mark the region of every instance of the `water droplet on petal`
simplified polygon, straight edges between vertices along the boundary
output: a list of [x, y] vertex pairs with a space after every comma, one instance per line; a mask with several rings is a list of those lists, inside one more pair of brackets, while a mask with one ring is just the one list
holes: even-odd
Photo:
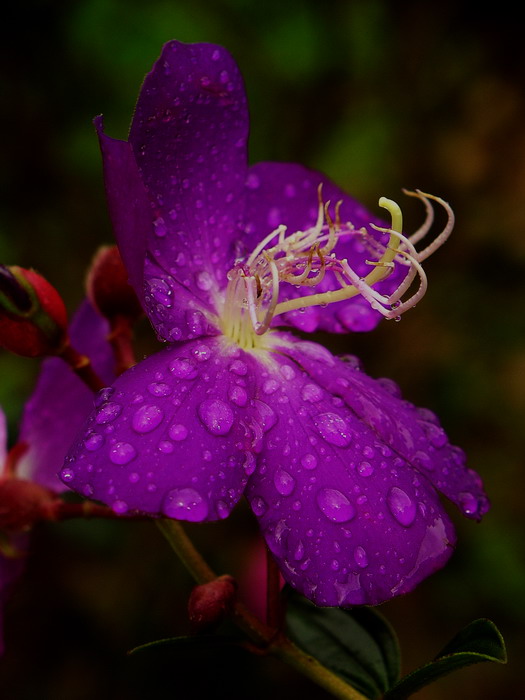
[[230, 510], [227, 505], [227, 504], [222, 501], [219, 500], [216, 504], [216, 509], [219, 516], [219, 518], [223, 519], [227, 518], [230, 512]]
[[465, 515], [473, 515], [477, 513], [478, 509], [478, 502], [475, 496], [468, 492], [461, 492], [458, 498], [461, 509]]
[[281, 366], [280, 371], [282, 375], [286, 380], [290, 380], [294, 378], [295, 376], [295, 372], [293, 368], [289, 365], [285, 365]]
[[159, 426], [163, 419], [164, 415], [163, 411], [157, 406], [153, 404], [144, 404], [135, 413], [132, 419], [132, 426], [135, 431], [139, 433], [146, 433], [150, 432]]
[[279, 383], [275, 380], [273, 379], [269, 379], [264, 382], [264, 383], [262, 387], [262, 391], [267, 395], [270, 395], [276, 392], [279, 387]]
[[84, 441], [84, 445], [86, 449], [90, 451], [94, 451], [100, 448], [104, 441], [104, 437], [100, 433], [88, 433]]
[[184, 440], [188, 435], [188, 430], [185, 425], [179, 424], [173, 424], [169, 429], [169, 435], [173, 440], [180, 441]]
[[295, 549], [293, 556], [296, 561], [300, 561], [304, 556], [305, 551], [304, 550], [304, 546], [301, 540], [300, 539]]
[[303, 388], [301, 394], [302, 399], [311, 403], [319, 402], [323, 397], [323, 391], [318, 385], [311, 383], [307, 383]]
[[104, 387], [98, 391], [95, 395], [94, 399], [94, 403], [95, 407], [101, 406], [104, 402], [108, 401], [115, 391], [113, 387]]
[[208, 271], [201, 271], [196, 274], [196, 284], [198, 288], [202, 291], [208, 291], [212, 288], [213, 284], [213, 280]]
[[165, 454], [169, 454], [173, 452], [174, 451], [174, 447], [173, 443], [169, 441], [164, 440], [159, 442], [158, 447], [159, 451]]
[[94, 491], [94, 490], [91, 484], [86, 484], [82, 489], [82, 494], [88, 498], [89, 498], [93, 495]]
[[150, 293], [154, 300], [162, 306], [169, 308], [172, 304], [172, 291], [166, 281], [158, 278], [153, 278], [148, 281], [149, 289]]
[[293, 491], [296, 484], [295, 480], [288, 472], [281, 468], [278, 468], [274, 475], [274, 484], [277, 491], [282, 495], [286, 496], [290, 495]]
[[60, 473], [61, 479], [66, 482], [69, 482], [73, 480], [75, 475], [74, 471], [70, 468], [65, 467]]
[[329, 443], [341, 447], [346, 447], [350, 444], [352, 437], [346, 421], [336, 414], [332, 413], [326, 413], [318, 415], [314, 420], [314, 423], [320, 435]]
[[96, 423], [101, 424], [109, 423], [119, 416], [122, 410], [122, 406], [120, 404], [113, 402], [109, 402], [102, 405], [96, 413], [95, 418]]
[[198, 371], [193, 360], [189, 358], [176, 358], [171, 361], [168, 367], [171, 373], [176, 377], [182, 379], [193, 379], [198, 375]]
[[233, 424], [234, 418], [234, 414], [231, 408], [223, 401], [219, 399], [209, 399], [202, 402], [199, 406], [198, 411], [200, 419], [211, 434], [216, 435], [225, 435], [229, 433]]
[[135, 458], [136, 454], [135, 448], [130, 444], [126, 442], [118, 442], [109, 450], [109, 457], [112, 463], [119, 465], [125, 465]]
[[229, 370], [239, 376], [243, 376], [247, 374], [248, 370], [246, 363], [241, 360], [235, 360], [229, 365]]
[[158, 397], [162, 397], [170, 395], [173, 389], [167, 384], [163, 382], [154, 382], [149, 384], [147, 388], [149, 393], [154, 396]]
[[361, 461], [356, 469], [361, 476], [368, 477], [372, 475], [374, 471], [374, 467], [373, 466], [370, 462], [366, 461]]
[[250, 503], [252, 509], [255, 515], [259, 517], [263, 515], [266, 511], [268, 507], [265, 501], [260, 497], [255, 497]]
[[395, 519], [402, 525], [406, 527], [410, 526], [414, 522], [417, 511], [416, 505], [405, 491], [397, 487], [392, 487], [388, 493], [387, 500], [388, 508]]
[[249, 452], [245, 452], [245, 459], [243, 464], [243, 468], [246, 474], [249, 476], [255, 471], [256, 463], [256, 459], [253, 453]]
[[205, 519], [208, 513], [208, 506], [206, 502], [198, 492], [191, 488], [177, 488], [170, 491], [166, 496], [162, 505], [162, 510], [165, 515], [175, 519], [186, 520], [192, 522], [199, 522]]
[[263, 432], [267, 432], [274, 426], [277, 421], [277, 417], [273, 409], [266, 403], [256, 399], [254, 402], [254, 407], [257, 412], [260, 425]]
[[248, 396], [247, 392], [244, 388], [240, 386], [235, 385], [229, 388], [228, 396], [231, 401], [238, 406], [242, 407], [246, 405], [248, 401]]
[[355, 508], [345, 495], [338, 490], [329, 488], [324, 488], [318, 492], [316, 499], [320, 509], [327, 518], [334, 522], [347, 522], [355, 517]]
[[316, 468], [318, 461], [315, 455], [309, 453], [301, 456], [301, 464], [305, 469], [312, 470]]
[[354, 551], [354, 559], [357, 565], [361, 568], [366, 568], [368, 565], [368, 559], [367, 554], [365, 550], [362, 546], [357, 546]]
[[123, 514], [127, 512], [128, 510], [128, 504], [125, 502], [121, 500], [116, 500], [111, 506], [112, 510], [117, 514]]
[[412, 456], [411, 460], [415, 466], [426, 468], [426, 470], [431, 471], [434, 469], [434, 463], [428, 454], [422, 451], [418, 451]]

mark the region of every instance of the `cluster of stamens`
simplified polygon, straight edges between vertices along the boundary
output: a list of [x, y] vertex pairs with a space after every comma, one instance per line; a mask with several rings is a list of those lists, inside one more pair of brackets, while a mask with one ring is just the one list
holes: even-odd
[[[421, 263], [444, 243], [453, 229], [454, 215], [449, 205], [440, 198], [417, 191], [404, 193], [422, 200], [426, 211], [425, 221], [415, 233], [408, 237], [402, 233], [402, 215], [400, 207], [392, 200], [381, 198], [378, 204], [389, 212], [392, 224], [388, 229], [370, 224], [371, 228], [389, 237], [386, 244], [380, 242], [365, 228], [356, 229], [350, 222], [342, 223], [340, 215], [341, 201], [335, 205], [335, 221], [329, 213], [330, 202], [323, 203], [320, 186], [318, 216], [315, 226], [305, 231], [298, 231], [288, 235], [286, 226], [281, 225], [261, 241], [245, 261], [238, 261], [228, 274], [228, 284], [222, 317], [223, 333], [247, 349], [257, 345], [256, 339], [267, 331], [276, 316], [291, 311], [319, 305], [323, 306], [359, 295], [387, 319], [398, 318], [422, 298], [427, 288], [427, 279]], [[357, 237], [372, 257], [377, 259], [364, 261], [374, 269], [363, 278], [353, 269], [345, 258], [338, 258], [335, 251], [338, 241], [351, 237]], [[338, 288], [294, 298], [279, 302], [280, 283], [285, 282], [295, 286], [312, 288], [320, 284], [327, 274], [332, 275]], [[433, 200], [444, 208], [448, 218], [445, 227], [431, 243], [418, 252], [415, 247], [429, 232], [434, 220]], [[407, 273], [391, 295], [380, 294], [373, 286], [391, 274], [396, 264], [408, 267]], [[416, 291], [402, 301], [417, 276], [420, 280]]]

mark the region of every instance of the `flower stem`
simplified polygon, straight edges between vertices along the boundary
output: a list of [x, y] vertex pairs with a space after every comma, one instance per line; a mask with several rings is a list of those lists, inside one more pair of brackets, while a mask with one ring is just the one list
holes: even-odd
[[80, 353], [74, 348], [68, 342], [58, 356], [62, 358], [84, 382], [91, 390], [95, 392], [107, 386], [100, 378], [94, 370], [89, 357]]
[[108, 339], [111, 344], [116, 363], [115, 372], [118, 376], [128, 369], [135, 365], [136, 363], [132, 342], [133, 335], [132, 324], [129, 318], [125, 316], [117, 316], [109, 321], [111, 330]]
[[[344, 682], [340, 677], [333, 673], [314, 658], [305, 653], [276, 628], [264, 624], [241, 603], [237, 601], [233, 609], [233, 619], [237, 625], [263, 653], [273, 654], [291, 666], [340, 700], [368, 700], [365, 696]], [[216, 575], [196, 549], [180, 523], [174, 520], [160, 519], [155, 522], [198, 585], [217, 579]]]
[[266, 550], [266, 575], [267, 579], [266, 602], [266, 622], [268, 626], [277, 629], [281, 628], [283, 621], [283, 615], [280, 585], [280, 571], [268, 547]]

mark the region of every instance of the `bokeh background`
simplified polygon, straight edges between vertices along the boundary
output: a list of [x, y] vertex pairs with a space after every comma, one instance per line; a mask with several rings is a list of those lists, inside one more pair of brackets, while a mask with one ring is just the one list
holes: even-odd
[[[235, 55], [245, 78], [252, 113], [251, 160], [291, 160], [324, 170], [344, 188], [373, 209], [380, 194], [399, 199], [401, 187], [418, 188], [441, 195], [455, 206], [458, 226], [451, 240], [426, 266], [431, 285], [425, 300], [398, 324], [385, 323], [372, 334], [340, 338], [320, 337], [333, 349], [360, 355], [370, 375], [395, 378], [411, 401], [437, 411], [452, 440], [466, 449], [471, 463], [483, 476], [494, 507], [481, 526], [455, 515], [460, 543], [450, 565], [409, 595], [381, 607], [400, 635], [405, 672], [430, 659], [458, 629], [479, 616], [494, 619], [506, 638], [510, 656], [509, 666], [478, 665], [448, 678], [417, 695], [423, 700], [458, 698], [485, 700], [525, 696], [523, 669], [525, 606], [524, 520], [525, 298], [525, 59], [521, 23], [505, 1], [482, 8], [478, 3], [368, 0], [148, 0], [28, 0], [1, 12], [0, 261], [36, 267], [61, 290], [71, 311], [82, 297], [85, 269], [98, 245], [112, 240], [103, 194], [99, 152], [90, 120], [103, 111], [108, 133], [124, 138], [141, 81], [168, 39], [222, 43]], [[171, 656], [126, 657], [126, 651], [142, 642], [186, 632], [184, 607], [191, 583], [152, 525], [90, 522], [42, 526], [36, 530], [27, 574], [11, 599], [6, 618], [7, 653], [0, 663], [0, 696], [20, 700], [149, 699], [161, 694], [174, 698], [209, 697], [216, 693], [235, 698], [329, 697], [277, 662], [238, 652], [191, 659]], [[192, 529], [217, 569], [241, 576], [254, 548], [255, 528], [242, 505], [228, 522]], [[36, 363], [0, 352], [0, 403], [8, 413], [12, 438], [37, 370]], [[418, 225], [421, 211], [407, 200], [408, 225]], [[143, 327], [144, 347], [153, 343]]]

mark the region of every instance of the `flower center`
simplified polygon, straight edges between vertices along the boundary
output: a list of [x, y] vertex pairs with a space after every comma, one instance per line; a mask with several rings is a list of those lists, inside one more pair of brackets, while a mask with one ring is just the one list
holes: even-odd
[[[420, 264], [450, 236], [454, 223], [454, 215], [449, 205], [439, 198], [418, 191], [404, 193], [419, 198], [425, 205], [426, 219], [421, 228], [408, 238], [402, 234], [402, 215], [400, 207], [393, 201], [382, 197], [378, 202], [391, 216], [390, 228], [370, 227], [389, 237], [386, 243], [379, 242], [366, 228], [356, 229], [350, 222], [342, 223], [340, 215], [341, 201], [335, 206], [335, 222], [328, 212], [329, 202], [323, 204], [320, 186], [318, 216], [315, 225], [309, 229], [288, 234], [286, 226], [281, 225], [260, 242], [246, 260], [238, 261], [228, 273], [228, 283], [221, 316], [221, 328], [224, 334], [244, 349], [264, 348], [268, 341], [264, 337], [274, 318], [287, 312], [312, 306], [324, 306], [360, 295], [387, 318], [397, 318], [421, 299], [427, 288], [426, 276]], [[364, 261], [374, 269], [364, 277], [359, 276], [346, 259], [337, 255], [337, 243], [358, 236], [373, 259]], [[443, 206], [448, 216], [447, 225], [429, 246], [418, 252], [414, 247], [429, 231], [433, 222], [432, 200]], [[395, 291], [387, 297], [380, 294], [372, 287], [390, 274], [397, 264], [407, 267], [408, 271]], [[279, 302], [279, 290], [283, 283], [305, 289], [305, 295]], [[419, 287], [405, 302], [400, 301], [418, 275]], [[324, 280], [323, 291], [312, 293]]]

